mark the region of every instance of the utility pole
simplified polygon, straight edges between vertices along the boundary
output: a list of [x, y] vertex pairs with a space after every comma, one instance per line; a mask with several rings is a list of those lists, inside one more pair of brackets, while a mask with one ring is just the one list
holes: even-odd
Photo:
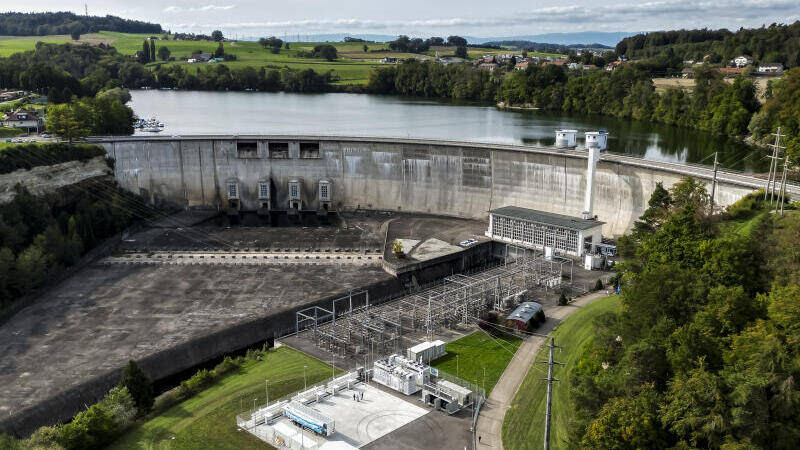
[[778, 195], [778, 203], [780, 203], [780, 213], [782, 217], [784, 206], [785, 201], [786, 181], [788, 165], [788, 153], [784, 158], [784, 162], [783, 167], [781, 185]]
[[717, 183], [718, 163], [718, 152], [715, 152], [712, 186], [710, 202], [711, 206], [711, 215], [714, 211], [715, 193]]
[[773, 149], [773, 154], [769, 158], [771, 159], [770, 164], [770, 170], [767, 181], [764, 200], [766, 201], [769, 194], [770, 203], [772, 203], [775, 188], [778, 162], [780, 149], [786, 149], [780, 146], [780, 138], [785, 136], [781, 134], [781, 128], [779, 125], [777, 132], [772, 134], [776, 137], [775, 144], [770, 145]]
[[551, 422], [552, 385], [553, 381], [560, 381], [557, 379], [553, 378], [553, 365], [559, 365], [563, 366], [565, 364], [554, 361], [554, 349], [562, 347], [554, 345], [554, 338], [550, 337], [549, 348], [549, 357], [548, 362], [541, 362], [548, 365], [548, 376], [544, 380], [548, 381], [547, 392], [545, 425], [544, 440], [543, 446], [544, 450], [549, 450], [549, 445]]

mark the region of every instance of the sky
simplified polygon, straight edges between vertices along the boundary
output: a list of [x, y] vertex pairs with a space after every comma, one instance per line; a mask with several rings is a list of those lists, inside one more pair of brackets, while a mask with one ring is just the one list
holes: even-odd
[[756, 27], [773, 23], [790, 23], [800, 19], [800, 0], [661, 0], [649, 1], [613, 0], [559, 0], [422, 0], [386, 1], [366, 0], [28, 0], [24, 2], [14, 2], [15, 11], [41, 11], [64, 10], [83, 13], [85, 3], [91, 15], [109, 14], [159, 23], [171, 31], [204, 32], [220, 29], [227, 35], [249, 36], [333, 33], [432, 36], [457, 35], [479, 37], [515, 36], [557, 32], [606, 31], [646, 31], [687, 28], [725, 28]]

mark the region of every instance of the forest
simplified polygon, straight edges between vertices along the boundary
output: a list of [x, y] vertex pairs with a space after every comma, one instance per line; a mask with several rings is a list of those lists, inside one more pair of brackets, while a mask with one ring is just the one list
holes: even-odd
[[[52, 280], [74, 264], [88, 251], [132, 224], [134, 220], [151, 216], [153, 212], [140, 198], [119, 188], [111, 180], [93, 180], [69, 188], [63, 192], [49, 196], [35, 196], [19, 188], [13, 201], [0, 206], [0, 312], [16, 301]], [[28, 145], [11, 146], [0, 152], [0, 173], [75, 160], [82, 160], [106, 154], [100, 146], [59, 144]]]
[[738, 78], [731, 84], [725, 82], [718, 71], [711, 69], [695, 71], [696, 87], [692, 94], [674, 88], [662, 94], [655, 92], [649, 69], [635, 64], [619, 68], [610, 73], [604, 71], [584, 72], [569, 71], [561, 65], [530, 66], [526, 69], [497, 73], [462, 65], [445, 66], [424, 62], [406, 62], [397, 66], [377, 69], [370, 76], [367, 87], [368, 91], [374, 93], [393, 94], [502, 102], [509, 105], [524, 105], [544, 110], [607, 115], [623, 118], [652, 121], [704, 130], [719, 134], [742, 136], [747, 134], [751, 117], [761, 108], [755, 96], [755, 86], [747, 78]]
[[748, 55], [753, 57], [756, 63], [781, 63], [786, 67], [800, 67], [800, 20], [790, 24], [772, 24], [767, 27], [748, 29], [743, 28], [735, 32], [724, 29], [718, 30], [683, 30], [663, 31], [640, 34], [623, 39], [616, 45], [616, 53], [620, 56], [624, 55], [631, 59], [649, 58], [669, 53], [683, 60], [703, 61], [707, 56], [710, 63], [725, 63], [740, 55]]
[[56, 35], [77, 33], [81, 34], [90, 32], [107, 31], [134, 33], [151, 33], [158, 34], [163, 31], [161, 25], [141, 21], [131, 20], [109, 15], [104, 17], [78, 15], [71, 12], [44, 12], [38, 13], [5, 12], [0, 14], [0, 35], [15, 36], [35, 36]]
[[570, 424], [571, 445], [587, 448], [660, 448], [791, 449], [800, 441], [800, 393], [794, 380], [800, 375], [800, 266], [797, 256], [796, 236], [800, 235], [800, 215], [792, 210], [785, 216], [770, 214], [763, 200], [764, 190], [748, 195], [722, 213], [711, 214], [710, 198], [703, 183], [688, 177], [667, 190], [659, 185], [632, 233], [620, 241], [620, 251], [627, 258], [618, 271], [623, 305], [621, 313], [607, 313], [594, 321], [595, 339], [579, 362], [570, 386], [571, 406], [575, 411]]

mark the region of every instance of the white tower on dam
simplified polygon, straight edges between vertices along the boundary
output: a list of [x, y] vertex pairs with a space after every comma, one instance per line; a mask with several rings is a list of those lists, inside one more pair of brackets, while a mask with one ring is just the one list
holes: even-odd
[[589, 219], [593, 218], [594, 186], [595, 175], [597, 162], [599, 161], [599, 154], [600, 150], [597, 146], [588, 148], [585, 197], [584, 202], [584, 209], [582, 215], [582, 219]]

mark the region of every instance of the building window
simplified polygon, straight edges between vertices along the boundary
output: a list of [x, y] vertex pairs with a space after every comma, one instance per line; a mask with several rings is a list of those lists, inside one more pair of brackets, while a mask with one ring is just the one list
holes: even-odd
[[268, 147], [269, 157], [273, 159], [284, 159], [289, 158], [289, 142], [269, 142]]
[[300, 154], [300, 158], [320, 158], [320, 147], [319, 142], [300, 142], [299, 145]]
[[270, 189], [269, 182], [259, 182], [259, 198], [264, 199], [269, 199], [270, 197]]
[[299, 191], [297, 183], [292, 183], [290, 186], [290, 197], [294, 199], [299, 197]]
[[257, 142], [253, 141], [237, 141], [237, 158], [258, 158], [258, 147]]
[[328, 200], [330, 199], [329, 192], [329, 187], [328, 183], [321, 183], [320, 188], [320, 194], [321, 200]]
[[236, 183], [229, 183], [228, 186], [228, 195], [229, 199], [238, 199], [238, 184]]

